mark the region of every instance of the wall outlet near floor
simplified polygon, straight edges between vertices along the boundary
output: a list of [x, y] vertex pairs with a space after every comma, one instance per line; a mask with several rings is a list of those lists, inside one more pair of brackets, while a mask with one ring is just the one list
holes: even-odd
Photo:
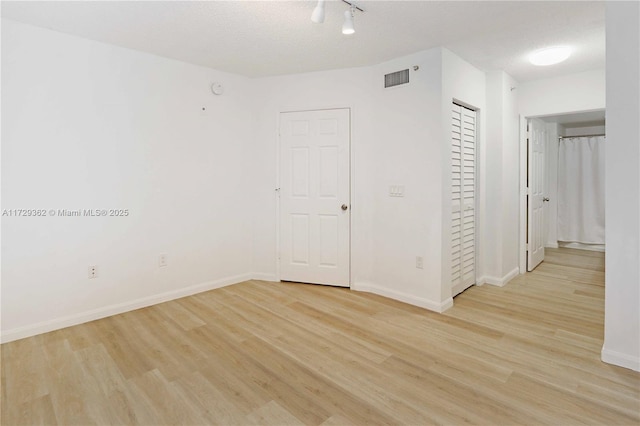
[[166, 267], [167, 265], [167, 255], [165, 254], [160, 254], [158, 260], [158, 266], [161, 267]]
[[97, 265], [92, 265], [88, 267], [88, 277], [89, 279], [93, 279], [98, 277], [98, 269]]
[[424, 267], [424, 261], [423, 257], [419, 256], [417, 256], [416, 259], [416, 268], [419, 269], [423, 269]]

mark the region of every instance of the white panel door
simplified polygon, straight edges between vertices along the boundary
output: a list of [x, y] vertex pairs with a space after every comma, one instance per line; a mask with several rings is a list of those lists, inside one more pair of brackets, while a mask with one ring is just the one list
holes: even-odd
[[280, 280], [349, 287], [350, 270], [350, 109], [345, 109], [324, 110], [280, 113]]
[[451, 138], [452, 160], [452, 227], [451, 231], [452, 263], [452, 296], [457, 295], [476, 282], [475, 269], [476, 252], [475, 247], [475, 231], [476, 217], [475, 213], [476, 193], [476, 112], [453, 103], [452, 116], [452, 134]]
[[527, 270], [531, 271], [541, 263], [544, 259], [544, 182], [545, 164], [544, 160], [545, 152], [545, 146], [547, 135], [545, 123], [538, 119], [530, 119], [528, 123], [528, 164], [527, 168], [528, 172], [527, 222], [528, 226], [527, 233]]

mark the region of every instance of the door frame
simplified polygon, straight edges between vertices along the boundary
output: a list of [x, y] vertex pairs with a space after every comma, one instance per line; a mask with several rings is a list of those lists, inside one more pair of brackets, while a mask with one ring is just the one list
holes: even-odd
[[[528, 191], [527, 187], [528, 171], [528, 132], [527, 128], [529, 119], [545, 117], [543, 116], [527, 116], [519, 115], [519, 129], [520, 151], [520, 211], [519, 264], [519, 273], [523, 274], [527, 273], [527, 247], [528, 225]], [[544, 173], [546, 174], [546, 168]]]
[[[529, 189], [527, 192], [527, 239], [528, 243], [527, 262], [527, 271], [532, 271], [545, 260], [545, 249], [547, 241], [546, 237], [548, 226], [546, 218], [548, 206], [544, 201], [548, 196], [547, 187], [547, 173], [549, 165], [547, 158], [550, 152], [549, 145], [554, 142], [548, 130], [548, 123], [537, 117], [527, 118], [527, 179], [533, 179], [533, 182], [529, 180]], [[536, 176], [535, 165], [535, 157], [541, 152], [536, 150], [537, 143], [540, 143], [542, 151], [542, 176]], [[542, 180], [543, 184], [541, 189], [541, 193], [535, 193], [536, 179]], [[540, 228], [537, 228], [535, 219], [536, 209], [542, 217], [540, 224]], [[536, 236], [540, 236], [540, 247], [536, 247]], [[541, 131], [543, 134], [536, 134]], [[541, 253], [536, 251], [541, 249]]]
[[349, 147], [348, 151], [349, 159], [349, 222], [349, 247], [348, 251], [349, 257], [348, 265], [349, 273], [349, 290], [353, 285], [352, 259], [353, 255], [352, 232], [354, 220], [354, 216], [353, 211], [354, 207], [355, 189], [353, 176], [354, 172], [353, 137], [354, 110], [353, 106], [335, 105], [329, 106], [325, 105], [316, 107], [312, 106], [288, 107], [280, 107], [277, 112], [275, 120], [276, 124], [275, 130], [276, 140], [275, 160], [276, 168], [276, 187], [274, 188], [275, 204], [275, 219], [276, 245], [275, 249], [276, 271], [275, 281], [281, 281], [281, 264], [280, 253], [281, 249], [280, 230], [280, 211], [281, 166], [280, 162], [281, 148], [280, 125], [280, 118], [283, 113], [305, 112], [344, 109], [349, 110]]
[[605, 108], [597, 108], [595, 109], [565, 111], [559, 111], [527, 116], [519, 115], [519, 147], [520, 157], [519, 161], [520, 177], [520, 198], [519, 202], [520, 206], [519, 222], [520, 226], [519, 233], [519, 268], [520, 274], [527, 273], [527, 253], [526, 249], [527, 229], [527, 177], [527, 158], [528, 154], [527, 139], [527, 121], [531, 118], [541, 118], [553, 116], [601, 111], [605, 110]]
[[528, 155], [527, 136], [527, 122], [530, 117], [525, 117], [519, 114], [519, 134], [520, 156], [520, 200], [519, 202], [520, 206], [519, 259], [519, 271], [521, 275], [527, 272], [526, 261], [527, 263], [527, 252], [526, 247], [528, 222], [527, 221], [527, 184], [528, 166], [527, 159]]

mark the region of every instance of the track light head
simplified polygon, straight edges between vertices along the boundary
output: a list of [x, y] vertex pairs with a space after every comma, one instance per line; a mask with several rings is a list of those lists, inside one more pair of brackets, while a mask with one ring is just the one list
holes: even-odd
[[325, 0], [318, 0], [318, 2], [312, 13], [311, 17], [311, 21], [315, 23], [323, 23], [325, 18], [325, 13], [324, 4]]
[[[354, 18], [356, 11], [364, 12], [364, 10], [356, 5], [354, 0], [342, 0], [342, 3], [346, 3], [350, 9], [344, 12], [344, 22], [342, 28], [342, 33], [346, 35], [355, 34], [354, 22]], [[311, 17], [311, 21], [315, 23], [323, 23], [325, 18], [325, 0], [318, 0], [318, 2], [312, 13]]]
[[344, 22], [342, 28], [342, 33], [346, 35], [354, 34], [355, 32], [353, 17], [354, 17], [354, 8], [352, 5], [351, 8], [348, 10], [344, 12]]

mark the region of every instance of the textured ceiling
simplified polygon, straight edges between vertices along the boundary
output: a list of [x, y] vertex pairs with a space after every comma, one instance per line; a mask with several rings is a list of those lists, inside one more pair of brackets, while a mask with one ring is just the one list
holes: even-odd
[[[357, 3], [366, 11], [355, 15], [356, 35], [348, 36], [341, 35], [342, 15], [348, 6], [339, 1], [327, 1], [325, 24], [314, 24], [309, 20], [316, 1], [215, 1], [207, 2], [173, 1], [159, 2], [151, 1], [113, 2], [89, 1], [53, 2], [20, 2], [2, 1], [2, 17], [96, 40], [251, 77], [286, 74], [370, 65], [436, 46], [444, 46], [479, 68], [485, 70], [504, 70], [520, 82], [605, 67], [604, 2], [559, 1], [505, 2], [471, 1], [361, 1]], [[551, 67], [535, 67], [527, 62], [527, 55], [534, 49], [559, 44], [569, 44], [576, 50], [567, 62]]]

